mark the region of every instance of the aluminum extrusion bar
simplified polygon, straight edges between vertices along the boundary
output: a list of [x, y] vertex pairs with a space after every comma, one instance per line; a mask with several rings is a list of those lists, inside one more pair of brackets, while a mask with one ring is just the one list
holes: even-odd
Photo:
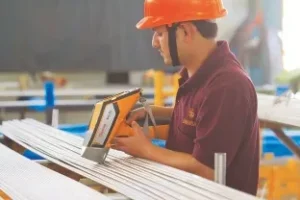
[[[112, 86], [107, 86], [102, 88], [96, 89], [85, 88], [65, 89], [56, 89], [54, 92], [56, 97], [57, 96], [61, 97], [74, 96], [101, 96], [105, 97], [119, 93], [132, 88], [135, 88], [136, 86], [127, 85], [125, 86], [118, 86], [120, 87]], [[0, 98], [3, 97], [7, 98], [8, 97], [12, 97], [27, 96], [31, 97], [32, 96], [44, 96], [46, 91], [42, 90], [35, 90], [13, 91], [9, 90], [7, 91], [0, 91]], [[154, 88], [152, 87], [143, 87], [143, 94], [148, 96], [149, 95], [153, 96], [154, 94]], [[172, 88], [170, 87], [165, 87], [164, 89], [168, 90]]]
[[290, 99], [288, 104], [285, 102], [279, 103], [275, 105], [274, 106], [274, 102], [277, 97], [272, 95], [270, 95], [258, 94], [258, 115], [260, 120], [265, 122], [269, 122], [274, 124], [278, 124], [282, 126], [290, 126], [299, 127], [300, 125], [300, 100], [298, 99]]
[[[7, 109], [14, 109], [14, 110], [22, 108], [27, 108], [31, 106], [45, 106], [46, 104], [45, 100], [28, 100], [24, 101], [0, 101], [0, 108]], [[76, 100], [56, 100], [55, 102], [55, 106], [56, 108], [81, 107], [92, 107], [102, 99], [98, 99], [84, 100], [78, 99]], [[155, 101], [152, 99], [147, 100], [148, 103], [152, 103]], [[167, 101], [165, 102], [170, 104], [173, 102], [169, 101]], [[139, 101], [137, 104], [140, 105]]]
[[280, 140], [300, 159], [300, 149], [296, 143], [288, 136], [283, 132], [283, 127], [295, 127], [300, 128], [300, 100], [295, 98], [283, 97], [281, 98], [286, 98], [278, 102], [278, 97], [275, 96], [259, 94], [258, 97], [258, 114], [260, 121], [260, 125], [271, 129]]
[[98, 192], [80, 183], [75, 181], [30, 160], [1, 144], [0, 145], [0, 188], [13, 199], [28, 200], [38, 200], [42, 199], [47, 200], [59, 199], [70, 200], [76, 199], [105, 200], [109, 200], [109, 198]]
[[[44, 106], [46, 105], [46, 101], [44, 100], [28, 100], [24, 101], [0, 101], [0, 108], [17, 108], [15, 107], [21, 108], [25, 108], [31, 106]], [[95, 106], [93, 105], [101, 100], [93, 99], [95, 100], [83, 100], [77, 99], [79, 100], [56, 100], [55, 105], [56, 106], [60, 107], [63, 106]]]
[[121, 152], [111, 149], [107, 158], [106, 163], [102, 165], [86, 159], [80, 156], [83, 139], [77, 136], [69, 134], [32, 119], [4, 121], [0, 129], [3, 134], [30, 150], [59, 165], [88, 178], [133, 199], [141, 199], [145, 200], [150, 199], [164, 200], [162, 199], [183, 200], [199, 199], [208, 200], [226, 200], [230, 199], [235, 200], [253, 200], [258, 198], [235, 190], [200, 177], [177, 169], [142, 159], [132, 157]]

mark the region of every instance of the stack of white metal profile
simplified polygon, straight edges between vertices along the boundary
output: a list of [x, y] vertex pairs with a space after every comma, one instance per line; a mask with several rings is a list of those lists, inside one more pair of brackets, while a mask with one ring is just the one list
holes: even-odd
[[291, 99], [283, 97], [278, 97], [271, 95], [258, 94], [258, 115], [260, 120], [286, 125], [299, 127], [300, 125], [300, 101], [299, 99], [291, 98]]
[[18, 200], [35, 200], [42, 199], [49, 200], [60, 199], [69, 200], [79, 199], [102, 200], [109, 200], [109, 198], [98, 192], [82, 184], [49, 169], [26, 158], [1, 144], [0, 145], [0, 189], [4, 191], [11, 199]]
[[179, 200], [189, 200], [193, 199], [210, 200], [253, 200], [257, 198], [213, 182], [183, 171], [146, 160], [135, 158], [118, 151], [112, 150], [110, 151], [105, 164], [101, 165], [81, 157], [80, 155], [83, 139], [39, 122], [31, 119], [20, 120], [5, 121], [0, 128], [0, 132], [30, 150], [59, 165], [99, 183], [124, 195], [132, 199], [141, 199], [145, 200], [149, 199], [160, 200], [166, 199]]

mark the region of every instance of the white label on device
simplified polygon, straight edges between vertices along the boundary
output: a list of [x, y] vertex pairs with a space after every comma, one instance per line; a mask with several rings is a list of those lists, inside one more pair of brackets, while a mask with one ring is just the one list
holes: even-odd
[[114, 121], [116, 116], [116, 112], [112, 103], [107, 105], [106, 105], [96, 133], [96, 136], [95, 141], [101, 145], [103, 145], [105, 141], [108, 136], [109, 132]]

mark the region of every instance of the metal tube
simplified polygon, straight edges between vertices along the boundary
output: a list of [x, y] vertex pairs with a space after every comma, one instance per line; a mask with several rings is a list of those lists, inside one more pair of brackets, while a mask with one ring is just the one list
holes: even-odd
[[53, 109], [52, 112], [52, 126], [56, 128], [58, 128], [59, 124], [59, 110], [57, 109]]
[[226, 183], [226, 153], [215, 153], [214, 158], [214, 176], [215, 182], [219, 183], [220, 184], [225, 185]]

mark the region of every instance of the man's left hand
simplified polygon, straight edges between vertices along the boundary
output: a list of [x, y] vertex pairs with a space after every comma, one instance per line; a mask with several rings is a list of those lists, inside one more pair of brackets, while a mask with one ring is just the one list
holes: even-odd
[[131, 124], [134, 131], [134, 135], [125, 138], [125, 137], [115, 137], [112, 143], [112, 148], [117, 150], [122, 151], [130, 155], [137, 157], [145, 158], [149, 154], [150, 150], [153, 145], [149, 139], [145, 134], [140, 126], [134, 121]]

